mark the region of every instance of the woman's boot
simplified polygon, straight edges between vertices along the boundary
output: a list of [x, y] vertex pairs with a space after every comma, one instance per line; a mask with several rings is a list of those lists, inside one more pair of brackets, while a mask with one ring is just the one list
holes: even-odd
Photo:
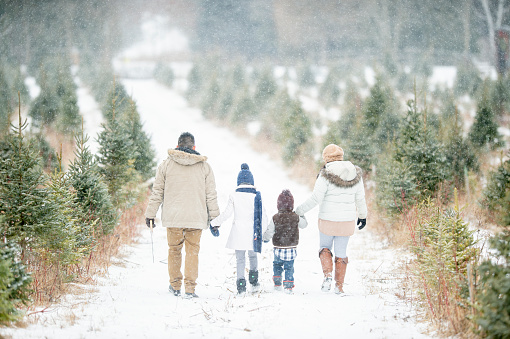
[[324, 276], [324, 280], [322, 284], [321, 290], [324, 292], [328, 292], [330, 290], [332, 281], [333, 262], [332, 258], [333, 256], [331, 252], [328, 248], [324, 248], [320, 250], [319, 255], [323, 271]]
[[335, 257], [335, 283], [336, 281], [335, 292], [336, 294], [340, 294], [344, 293], [343, 288], [344, 281], [346, 272], [346, 268], [348, 263], [348, 257], [342, 258]]

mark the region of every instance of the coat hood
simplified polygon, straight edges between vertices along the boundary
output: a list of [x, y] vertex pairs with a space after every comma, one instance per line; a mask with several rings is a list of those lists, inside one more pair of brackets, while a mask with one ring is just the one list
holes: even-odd
[[207, 161], [207, 157], [199, 154], [197, 152], [193, 153], [175, 149], [169, 149], [168, 152], [169, 158], [181, 165], [189, 166], [201, 162], [205, 162]]
[[349, 161], [336, 161], [328, 163], [321, 171], [320, 175], [324, 177], [328, 181], [333, 184], [339, 187], [351, 187], [359, 183], [362, 177], [362, 171], [359, 167], [354, 165]]

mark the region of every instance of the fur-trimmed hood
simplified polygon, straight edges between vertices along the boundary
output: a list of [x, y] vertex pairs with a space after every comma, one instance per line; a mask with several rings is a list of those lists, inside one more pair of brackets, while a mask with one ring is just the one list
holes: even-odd
[[326, 167], [321, 170], [320, 175], [328, 181], [338, 187], [345, 188], [352, 187], [361, 181], [362, 175], [362, 171], [359, 167], [354, 165], [349, 161], [335, 161], [327, 164], [326, 163]]
[[174, 149], [169, 149], [168, 152], [169, 158], [181, 165], [189, 166], [201, 162], [206, 162], [208, 157], [200, 155], [197, 151], [193, 153], [182, 150]]

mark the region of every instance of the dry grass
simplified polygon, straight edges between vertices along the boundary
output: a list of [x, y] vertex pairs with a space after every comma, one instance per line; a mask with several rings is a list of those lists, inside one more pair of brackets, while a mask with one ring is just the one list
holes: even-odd
[[28, 271], [32, 273], [33, 282], [31, 287], [33, 303], [26, 310], [28, 314], [35, 314], [36, 310], [45, 309], [61, 299], [65, 295], [69, 294], [76, 295], [90, 292], [90, 289], [86, 289], [79, 285], [95, 284], [95, 278], [105, 274], [110, 266], [113, 257], [120, 255], [122, 246], [132, 244], [138, 235], [140, 229], [136, 226], [144, 223], [144, 214], [148, 201], [149, 191], [143, 200], [136, 205], [123, 212], [119, 223], [111, 233], [98, 239], [94, 250], [87, 256], [78, 263], [64, 269], [57, 264], [42, 260], [29, 260], [27, 265]]

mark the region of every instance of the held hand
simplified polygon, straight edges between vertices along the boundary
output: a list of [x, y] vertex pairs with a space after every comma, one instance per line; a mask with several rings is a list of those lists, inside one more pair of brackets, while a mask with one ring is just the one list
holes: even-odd
[[211, 224], [210, 227], [209, 226], [211, 232], [214, 237], [218, 237], [220, 235], [219, 232], [219, 226], [214, 226], [214, 228]]
[[151, 221], [152, 223], [152, 228], [155, 228], [156, 227], [155, 220], [154, 218], [147, 218], [145, 219], [147, 227], [151, 228]]
[[366, 225], [366, 219], [367, 218], [363, 219], [358, 218], [357, 225], [359, 230], [362, 230]]

